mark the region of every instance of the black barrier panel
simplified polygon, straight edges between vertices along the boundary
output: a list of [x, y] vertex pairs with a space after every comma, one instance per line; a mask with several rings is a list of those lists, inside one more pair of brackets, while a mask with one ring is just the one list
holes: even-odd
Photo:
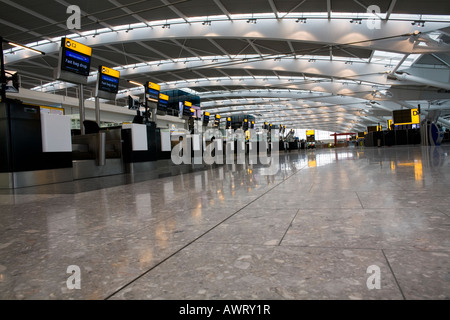
[[421, 140], [420, 129], [409, 129], [408, 131], [407, 129], [408, 140], [408, 144], [420, 144], [421, 142]]
[[72, 161], [71, 152], [52, 152], [46, 153], [42, 152], [42, 142], [40, 112], [40, 107], [32, 105], [24, 105], [19, 101], [7, 99], [6, 103], [0, 104], [0, 141], [1, 143], [0, 172], [16, 172], [68, 168], [72, 167]]
[[395, 130], [396, 141], [396, 145], [404, 145], [408, 144], [407, 130]]

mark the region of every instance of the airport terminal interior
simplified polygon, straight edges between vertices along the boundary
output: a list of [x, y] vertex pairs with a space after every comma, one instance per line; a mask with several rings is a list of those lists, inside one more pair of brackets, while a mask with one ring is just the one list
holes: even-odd
[[444, 0], [139, 0], [0, 0], [1, 79], [0, 131], [0, 300], [450, 300], [450, 1]]

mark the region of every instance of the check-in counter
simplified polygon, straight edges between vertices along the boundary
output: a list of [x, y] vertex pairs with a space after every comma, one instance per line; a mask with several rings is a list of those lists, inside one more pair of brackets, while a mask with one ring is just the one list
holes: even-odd
[[74, 180], [80, 179], [118, 174], [124, 173], [122, 157], [122, 145], [121, 128], [107, 128], [98, 130], [100, 132], [81, 135], [76, 135], [72, 136], [72, 150], [73, 164]]
[[171, 144], [170, 137], [170, 133], [168, 129], [164, 129], [156, 128], [155, 123], [137, 124], [133, 123], [131, 124], [124, 124], [122, 127], [122, 139], [123, 143], [122, 147], [123, 153], [123, 160], [126, 172], [131, 173], [152, 170], [160, 166], [162, 161], [166, 166], [170, 165]]
[[70, 117], [62, 115], [46, 114], [41, 114], [39, 106], [25, 104], [17, 100], [6, 99], [4, 103], [0, 103], [0, 188], [16, 188], [40, 185], [52, 183], [71, 181], [73, 177], [72, 172], [71, 141], [70, 134]]

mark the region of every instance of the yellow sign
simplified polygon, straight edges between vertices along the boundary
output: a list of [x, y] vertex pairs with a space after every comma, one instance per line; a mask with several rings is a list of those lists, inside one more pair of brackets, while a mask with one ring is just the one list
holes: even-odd
[[418, 109], [416, 108], [414, 109], [410, 109], [411, 111], [411, 122], [403, 123], [395, 123], [395, 125], [400, 125], [415, 124], [419, 124], [420, 122], [420, 117], [418, 113]]
[[85, 45], [81, 43], [65, 38], [63, 38], [64, 40], [64, 44], [65, 48], [75, 51], [88, 56], [91, 56], [92, 52], [92, 48]]
[[388, 130], [391, 130], [392, 123], [393, 121], [392, 120], [388, 120]]
[[246, 119], [244, 119], [244, 122], [248, 122], [248, 120]]
[[190, 107], [192, 106], [192, 103], [188, 101], [186, 101], [185, 100], [184, 105]]
[[195, 109], [194, 108], [190, 108], [190, 111], [194, 113], [195, 111]]
[[206, 116], [210, 116], [210, 113], [208, 112], [204, 112], [205, 117]]
[[414, 124], [419, 124], [420, 122], [420, 118], [418, 113], [418, 109], [416, 107], [415, 109], [411, 109], [411, 123]]
[[101, 66], [101, 70], [100, 68], [102, 74], [104, 74], [117, 78], [121, 77], [120, 76], [120, 72], [116, 70], [103, 66]]
[[56, 114], [60, 115], [64, 115], [64, 108], [53, 107], [45, 106], [40, 106], [40, 109], [41, 113]]
[[220, 119], [222, 117], [220, 115], [216, 115], [215, 117], [216, 119]]
[[160, 91], [160, 85], [156, 84], [157, 83], [148, 82], [148, 87], [155, 90]]
[[315, 135], [315, 131], [313, 130], [306, 130], [306, 136], [310, 136]]
[[231, 117], [229, 117], [228, 116], [227, 121], [231, 121]]
[[159, 99], [167, 101], [169, 100], [169, 96], [161, 93], [159, 95]]

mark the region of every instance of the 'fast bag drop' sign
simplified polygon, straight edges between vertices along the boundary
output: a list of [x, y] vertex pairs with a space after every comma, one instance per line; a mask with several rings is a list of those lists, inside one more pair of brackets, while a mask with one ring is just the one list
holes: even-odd
[[56, 79], [78, 84], [87, 84], [87, 79], [89, 75], [91, 62], [92, 48], [89, 47], [81, 43], [65, 38], [61, 38], [61, 45], [59, 57], [59, 63], [56, 72]]

